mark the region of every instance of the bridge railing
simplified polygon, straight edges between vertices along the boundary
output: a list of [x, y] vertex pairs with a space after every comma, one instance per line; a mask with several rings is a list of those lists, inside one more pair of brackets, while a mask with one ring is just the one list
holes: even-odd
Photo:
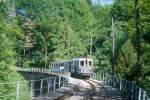
[[55, 71], [54, 71], [51, 69], [37, 68], [26, 68], [16, 67], [12, 67], [12, 71], [13, 70], [21, 72], [31, 72], [36, 73], [34, 72], [39, 73], [52, 74], [57, 75], [61, 75], [68, 76], [68, 73], [67, 75], [65, 71], [59, 71], [61, 70]]
[[[27, 95], [29, 92], [28, 88], [26, 87], [28, 83], [26, 82], [28, 81], [14, 81], [10, 82], [0, 82], [0, 100], [16, 100], [14, 99], [19, 100], [25, 98], [25, 95], [27, 98]], [[19, 97], [20, 95], [20, 99]]]
[[105, 74], [98, 74], [94, 73], [91, 77], [93, 79], [103, 81], [108, 84], [113, 86], [121, 91], [122, 94], [127, 96], [130, 100], [150, 100], [150, 98], [149, 98], [147, 93], [141, 88], [136, 85], [132, 82], [129, 81], [125, 79], [121, 79], [116, 77], [112, 77], [111, 75]]
[[56, 77], [51, 77], [43, 79], [37, 80], [22, 81], [10, 82], [0, 82], [0, 88], [5, 87], [7, 88], [7, 91], [0, 90], [0, 100], [30, 100], [34, 99], [34, 97], [46, 95], [56, 89], [66, 85], [68, 83], [68, 79], [65, 77], [60, 76]]

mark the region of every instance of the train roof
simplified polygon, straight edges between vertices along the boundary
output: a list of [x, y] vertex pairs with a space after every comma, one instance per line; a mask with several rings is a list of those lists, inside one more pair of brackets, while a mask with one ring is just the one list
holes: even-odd
[[58, 63], [65, 63], [62, 61], [55, 61], [50, 63], [53, 63], [51, 64]]
[[92, 58], [84, 57], [76, 57], [78, 58], [74, 58], [69, 60], [60, 61], [56, 61], [52, 62], [52, 64], [59, 63], [69, 62], [73, 60], [84, 60], [85, 59], [92, 60]]
[[84, 58], [81, 57], [79, 58], [74, 58], [71, 60], [79, 60], [88, 59], [92, 60], [92, 58], [82, 57]]

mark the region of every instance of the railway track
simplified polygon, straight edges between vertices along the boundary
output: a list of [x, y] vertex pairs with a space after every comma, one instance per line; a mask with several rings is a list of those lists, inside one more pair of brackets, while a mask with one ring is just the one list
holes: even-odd
[[86, 82], [89, 84], [90, 84], [90, 88], [87, 92], [86, 100], [87, 99], [88, 100], [92, 100], [92, 97], [95, 95], [96, 89], [95, 85], [90, 81], [88, 80], [83, 80]]
[[72, 92], [74, 91], [71, 90], [69, 91], [65, 91], [63, 95], [56, 98], [53, 100], [67, 100], [65, 99], [69, 96], [72, 96], [73, 95]]
[[[96, 88], [95, 83], [89, 80], [82, 80], [84, 81], [90, 85], [90, 89], [88, 89], [85, 97], [87, 97], [84, 99], [89, 100], [93, 100], [93, 96], [95, 96]], [[74, 91], [65, 91], [63, 95], [56, 98], [53, 100], [68, 100], [65, 98], [72, 96], [72, 92]]]
[[105, 87], [105, 86], [98, 82], [90, 79], [90, 81], [91, 81], [101, 86], [104, 92], [104, 100], [107, 100], [108, 98], [108, 91]]
[[[102, 91], [102, 93], [105, 93], [100, 95], [101, 99], [97, 99], [100, 100], [129, 100], [129, 98], [120, 94], [116, 91], [115, 92], [117, 93], [114, 94], [110, 91], [114, 91], [115, 90], [110, 90], [106, 89], [106, 87], [102, 84], [94, 80], [90, 79], [87, 80], [90, 81], [92, 83], [94, 83], [102, 87], [99, 89], [104, 89], [99, 91]], [[95, 88], [96, 88], [96, 87], [95, 86]], [[111, 95], [111, 93], [112, 93], [112, 94]], [[90, 98], [90, 100], [91, 100], [91, 99]]]
[[[82, 80], [90, 85], [90, 88], [86, 90], [85, 95], [83, 100], [108, 100], [107, 95], [108, 97], [107, 92], [107, 91], [103, 84], [100, 83], [96, 81], [90, 79], [84, 79], [86, 80]], [[68, 100], [66, 99], [70, 97], [73, 96], [73, 92], [77, 92], [73, 90], [75, 89], [68, 91], [66, 91], [63, 93], [64, 94], [54, 99], [55, 100]], [[99, 92], [102, 91], [101, 92], [101, 96]], [[94, 99], [96, 98], [101, 98], [99, 99]], [[99, 91], [98, 90], [99, 88]]]
[[90, 88], [92, 88], [88, 91], [91, 91], [87, 94], [89, 95], [87, 96], [89, 100], [92, 100], [92, 98], [95, 94], [96, 90], [96, 85], [93, 84], [96, 84], [102, 87], [102, 88], [104, 92], [103, 96], [103, 100], [107, 100], [108, 98], [108, 94], [107, 89], [104, 87], [105, 86], [96, 81], [89, 79], [86, 80], [83, 80], [86, 82], [90, 84]]

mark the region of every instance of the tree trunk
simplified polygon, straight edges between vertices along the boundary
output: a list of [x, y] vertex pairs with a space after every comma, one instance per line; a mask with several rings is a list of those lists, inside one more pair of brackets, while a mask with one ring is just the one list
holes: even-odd
[[137, 72], [136, 70], [138, 78], [140, 77], [141, 73], [141, 38], [140, 25], [140, 5], [139, 0], [135, 0], [135, 14], [136, 28], [136, 44], [137, 58]]
[[45, 70], [47, 67], [47, 45], [45, 45]]
[[70, 54], [70, 50], [69, 49], [70, 45], [69, 44], [69, 40], [68, 42], [67, 46], [68, 44], [67, 49], [67, 54], [69, 60]]
[[92, 55], [92, 47], [93, 37], [91, 35], [90, 46], [90, 58]]
[[114, 21], [112, 17], [112, 76], [114, 76], [114, 71], [115, 73], [114, 69], [115, 61], [115, 39], [114, 34], [115, 36], [114, 29]]
[[115, 38], [114, 34], [115, 36], [114, 27], [114, 20], [112, 16], [112, 84], [114, 87], [114, 80], [115, 70], [114, 66], [115, 68]]
[[24, 67], [25, 58], [26, 54], [26, 48], [23, 49], [23, 50], [22, 63], [22, 67]]

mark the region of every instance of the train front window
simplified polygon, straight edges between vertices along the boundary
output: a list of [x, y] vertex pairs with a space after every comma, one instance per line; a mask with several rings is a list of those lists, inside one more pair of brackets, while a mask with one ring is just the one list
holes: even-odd
[[89, 61], [89, 66], [92, 66], [92, 61]]
[[83, 66], [84, 66], [84, 61], [80, 61], [80, 65]]
[[61, 66], [64, 66], [64, 63], [61, 63]]

